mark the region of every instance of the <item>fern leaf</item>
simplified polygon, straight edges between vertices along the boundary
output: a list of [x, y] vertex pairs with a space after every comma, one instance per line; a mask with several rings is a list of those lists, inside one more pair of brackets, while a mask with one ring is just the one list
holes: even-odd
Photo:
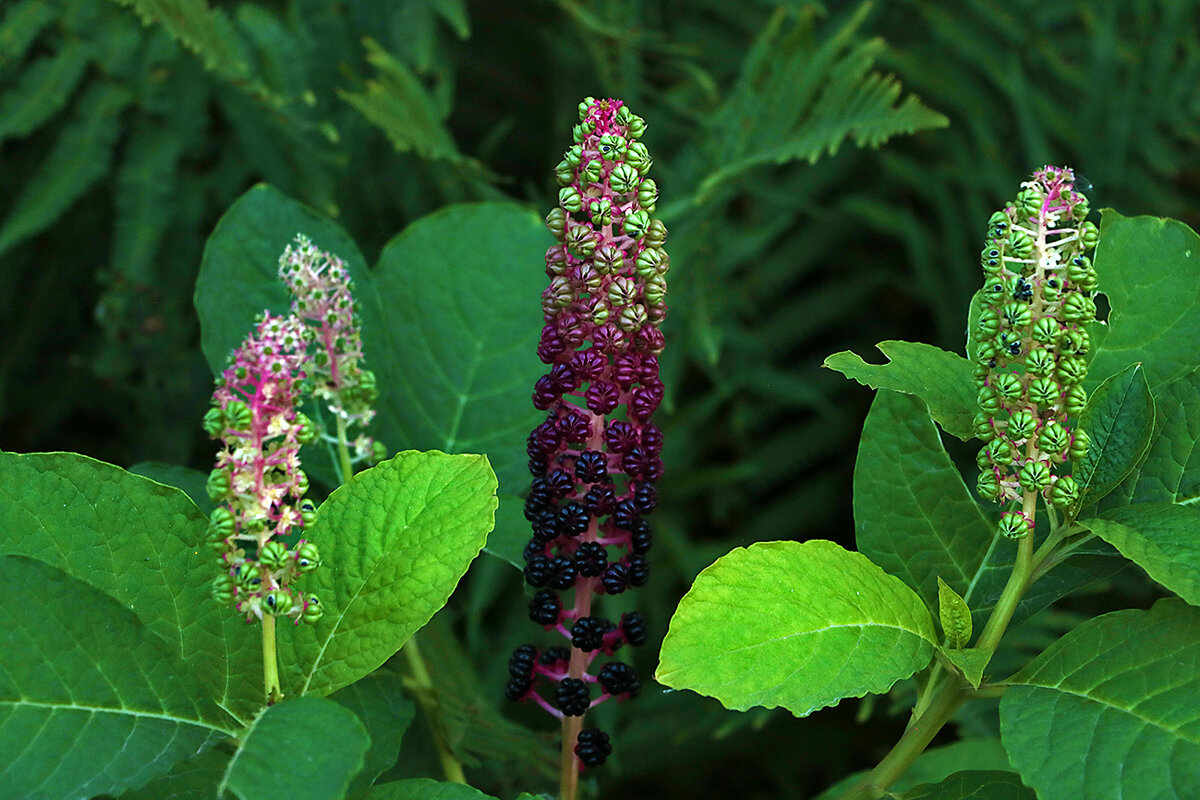
[[77, 41], [70, 41], [56, 55], [39, 58], [24, 70], [14, 86], [0, 96], [0, 143], [8, 138], [25, 136], [37, 129], [64, 106], [77, 86], [92, 55], [92, 45]]
[[176, 168], [186, 140], [171, 128], [145, 124], [135, 128], [130, 138], [117, 176], [115, 233], [113, 239], [112, 268], [134, 283], [146, 283], [153, 279], [151, 267], [171, 218], [176, 181]]
[[109, 171], [116, 142], [121, 129], [120, 113], [134, 98], [128, 91], [112, 84], [99, 83], [92, 86], [81, 100], [76, 117], [63, 130], [49, 154], [14, 205], [0, 229], [0, 255], [51, 225], [95, 182]]
[[0, 69], [20, 61], [43, 28], [54, 16], [55, 12], [50, 3], [45, 0], [25, 0], [9, 7], [0, 23]]
[[365, 92], [355, 93], [339, 90], [339, 95], [371, 123], [381, 128], [399, 152], [411, 151], [424, 158], [479, 167], [478, 163], [461, 153], [437, 112], [434, 101], [413, 73], [374, 41], [367, 38], [368, 60], [378, 71], [378, 79], [366, 81]]
[[846, 139], [852, 139], [858, 147], [877, 147], [893, 136], [948, 125], [948, 119], [923, 105], [914, 95], [900, 100], [901, 88], [896, 78], [871, 71], [876, 59], [886, 47], [879, 38], [855, 44], [855, 34], [869, 6], [864, 5], [841, 29], [817, 42], [812, 29], [815, 12], [806, 13], [791, 31], [782, 31], [784, 16], [778, 13], [756, 42], [746, 60], [739, 83], [713, 117], [712, 136], [717, 143], [713, 160], [719, 166], [701, 183], [694, 202], [704, 201], [717, 187], [757, 166], [803, 159], [813, 163], [823, 155], [834, 155]]

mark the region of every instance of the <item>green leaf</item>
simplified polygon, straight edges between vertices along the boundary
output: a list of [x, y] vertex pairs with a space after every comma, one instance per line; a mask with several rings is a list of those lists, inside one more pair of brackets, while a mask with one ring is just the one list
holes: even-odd
[[869, 364], [852, 352], [845, 351], [829, 356], [823, 365], [867, 386], [877, 389], [887, 389], [918, 397], [926, 403], [929, 415], [949, 433], [964, 441], [974, 438], [973, 419], [978, 410], [973, 384], [971, 363], [962, 357], [927, 344], [901, 341], [883, 341], [876, 346], [887, 357], [888, 363], [881, 365]]
[[173, 194], [177, 191], [177, 165], [186, 143], [177, 131], [168, 126], [140, 124], [134, 127], [118, 173], [116, 197], [116, 224], [113, 239], [111, 265], [124, 279], [138, 284], [153, 282], [156, 278], [154, 261], [171, 220]]
[[1086, 506], [1102, 498], [1118, 486], [1137, 466], [1149, 447], [1155, 424], [1155, 407], [1146, 378], [1146, 373], [1140, 364], [1135, 364], [1106, 380], [1092, 395], [1078, 422], [1078, 427], [1090, 436], [1090, 446], [1083, 461], [1074, 465], [1074, 476], [1080, 487], [1082, 505]]
[[75, 117], [63, 129], [49, 154], [20, 194], [0, 228], [0, 254], [49, 227], [89, 188], [109, 171], [115, 146], [121, 130], [120, 112], [132, 99], [132, 95], [125, 89], [114, 84], [95, 83], [79, 102]]
[[944, 648], [939, 651], [949, 661], [962, 673], [964, 677], [974, 688], [978, 688], [982, 680], [983, 674], [991, 659], [993, 654], [990, 650], [976, 648], [954, 649]]
[[1041, 800], [1116, 800], [1135, 796], [1141, 800], [1188, 800], [1200, 796], [1200, 610], [1176, 600], [1162, 600], [1150, 610], [1123, 610], [1089, 620], [1054, 643], [1012, 679], [1000, 705], [1001, 735], [1013, 765]]
[[280, 632], [278, 650], [285, 693], [326, 695], [359, 679], [380, 666], [441, 608], [482, 546], [494, 523], [496, 480], [485, 456], [408, 451], [358, 474], [332, 494], [319, 509], [317, 521], [305, 537], [319, 546], [324, 565], [306, 578], [304, 589], [318, 594], [327, 611], [318, 623]]
[[378, 670], [330, 695], [329, 699], [352, 711], [362, 723], [370, 737], [371, 745], [365, 756], [363, 768], [352, 781], [347, 792], [347, 797], [356, 797], [365, 792], [379, 775], [396, 763], [404, 733], [412, 721], [416, 706], [403, 696], [403, 685], [398, 674], [386, 670]]
[[1131, 503], [1161, 502], [1190, 504], [1200, 500], [1200, 372], [1192, 372], [1168, 383], [1155, 394], [1156, 430], [1145, 458], [1127, 479], [1100, 506]]
[[962, 597], [939, 577], [937, 581], [938, 585], [938, 616], [947, 645], [951, 649], [963, 648], [970, 640], [972, 635], [972, 622], [970, 609]]
[[158, 462], [140, 462], [129, 467], [129, 472], [148, 478], [165, 486], [177, 488], [185, 492], [201, 511], [207, 515], [217, 506], [207, 494], [206, 485], [208, 474], [192, 468]]
[[984, 515], [946, 453], [922, 400], [882, 389], [876, 396], [864, 424], [855, 470], [853, 500], [857, 546], [862, 553], [916, 590], [930, 608], [937, 608], [939, 576], [974, 608], [971, 593], [995, 536], [995, 526]]
[[1080, 523], [1111, 544], [1126, 557], [1144, 569], [1150, 577], [1192, 605], [1200, 605], [1200, 508], [1162, 503], [1141, 503], [1104, 512], [1102, 518], [1091, 519]]
[[158, 24], [185, 48], [200, 57], [206, 68], [238, 85], [249, 89], [260, 88], [256, 81], [252, 82], [244, 45], [240, 40], [235, 28], [221, 9], [210, 9], [206, 0], [113, 0], [118, 4], [132, 8], [145, 25]]
[[55, 11], [51, 5], [43, 0], [23, 0], [8, 5], [7, 11], [0, 23], [0, 70], [21, 59], [41, 31], [55, 16]]
[[885, 692], [895, 683], [927, 665], [932, 655], [936, 636], [928, 610], [911, 590], [859, 553], [847, 551], [832, 542], [815, 540], [806, 542], [764, 542], [731, 551], [701, 573], [676, 610], [662, 648], [656, 679], [665, 685], [714, 697], [728, 708], [742, 711], [754, 706], [783, 707], [800, 717], [849, 697]]
[[371, 738], [352, 712], [329, 700], [315, 697], [300, 697], [268, 707], [241, 737], [241, 745], [229, 762], [217, 796], [229, 789], [242, 800], [338, 800], [344, 797], [351, 779], [363, 766]]
[[523, 569], [525, 564], [523, 553], [530, 536], [530, 526], [524, 515], [522, 498], [512, 495], [503, 494], [499, 498], [499, 506], [497, 510], [495, 527], [489, 535], [485, 551], [508, 562], [519, 569]]
[[457, 783], [441, 782], [429, 779], [410, 779], [387, 783], [374, 787], [367, 796], [367, 800], [494, 800], [493, 798], [470, 786]]
[[1000, 771], [961, 771], [953, 774], [936, 784], [923, 784], [911, 789], [900, 796], [900, 800], [1038, 800], [1034, 792], [1023, 784], [1016, 773]]
[[6, 754], [0, 773], [0, 796], [35, 800], [117, 793], [155, 778], [186, 757], [236, 729], [230, 717], [218, 709], [178, 655], [119, 601], [43, 562], [20, 556], [0, 556], [0, 585], [4, 586], [6, 613], [0, 616], [0, 642], [4, 643], [4, 668], [0, 672], [0, 751]]
[[207, 521], [184, 492], [80, 455], [65, 453], [19, 455], [0, 452], [0, 554], [15, 553], [42, 559], [112, 596], [137, 615], [187, 663], [189, 672], [219, 704], [244, 721], [250, 719], [262, 704], [261, 644], [256, 630], [211, 599], [210, 583], [217, 573], [208, 550], [202, 546]]
[[1094, 259], [1101, 289], [1111, 304], [1107, 335], [1100, 338], [1090, 365], [1091, 386], [1135, 363], [1142, 363], [1151, 390], [1194, 370], [1200, 361], [1200, 237], [1186, 225], [1175, 220], [1147, 216], [1125, 217], [1107, 208], [1102, 213], [1099, 242]]
[[15, 84], [0, 95], [0, 143], [9, 138], [27, 136], [64, 107], [77, 86], [93, 54], [93, 46], [80, 40], [70, 40], [54, 55], [40, 57], [24, 68]]
[[[960, 740], [944, 746], [929, 749], [922, 753], [891, 787], [892, 793], [901, 793], [920, 784], [938, 783], [951, 775], [964, 769], [997, 771], [1008, 771], [1010, 767], [1008, 757], [999, 738]], [[844, 791], [869, 774], [869, 770], [863, 770], [837, 782], [813, 800], [837, 800]]]
[[211, 748], [194, 758], [180, 762], [166, 774], [135, 790], [120, 794], [120, 800], [204, 800], [217, 797], [217, 789], [223, 779], [230, 756], [219, 746]]

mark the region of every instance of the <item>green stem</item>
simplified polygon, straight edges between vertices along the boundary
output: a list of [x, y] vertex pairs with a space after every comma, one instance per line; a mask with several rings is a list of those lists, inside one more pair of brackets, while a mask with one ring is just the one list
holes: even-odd
[[341, 479], [342, 483], [347, 482], [353, 473], [353, 469], [348, 447], [346, 435], [347, 433], [345, 419], [339, 415], [337, 417], [337, 436], [338, 456], [342, 474]]
[[1032, 533], [1019, 540], [1016, 561], [1002, 594], [975, 646], [994, 652], [1008, 626], [1020, 600], [1031, 581], [1033, 569], [1033, 538]]
[[264, 670], [264, 683], [267, 705], [273, 705], [282, 699], [282, 692], [278, 674], [276, 649], [275, 624], [274, 616], [265, 612], [262, 619], [263, 662]]
[[411, 687], [428, 725], [442, 769], [448, 781], [463, 784], [467, 783], [461, 764], [449, 749], [437, 721], [440, 717], [438, 710], [437, 692], [414, 635], [408, 641], [402, 649], [411, 673]]

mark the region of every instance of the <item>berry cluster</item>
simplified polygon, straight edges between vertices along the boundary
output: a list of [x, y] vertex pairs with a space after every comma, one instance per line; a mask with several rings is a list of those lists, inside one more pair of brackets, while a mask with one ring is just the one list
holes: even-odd
[[204, 416], [204, 430], [223, 445], [207, 483], [208, 494], [218, 505], [211, 515], [206, 539], [223, 571], [212, 585], [215, 599], [234, 606], [251, 621], [267, 614], [314, 622], [323, 614], [318, 597], [292, 588], [294, 579], [317, 568], [321, 560], [314, 544], [301, 540], [291, 548], [278, 539], [311, 522], [316, 510], [304, 499], [309, 481], [300, 467], [299, 448], [315, 435], [312, 422], [296, 410], [308, 333], [300, 319], [263, 314], [252, 333], [233, 354], [230, 364], [217, 381], [212, 407]]
[[[374, 372], [362, 368], [363, 355], [360, 331], [354, 315], [360, 310], [353, 296], [353, 283], [344, 262], [336, 256], [319, 250], [306, 236], [297, 235], [294, 246], [288, 245], [279, 261], [279, 276], [293, 294], [292, 312], [312, 329], [313, 352], [305, 367], [313, 396], [327, 407], [343, 425], [366, 427], [375, 415], [373, 406], [378, 396]], [[380, 460], [386, 456], [386, 449], [364, 433], [354, 439], [355, 460]]]
[[[593, 595], [614, 595], [646, 583], [653, 529], [646, 517], [657, 505], [656, 483], [662, 475], [662, 433], [650, 418], [664, 397], [657, 356], [662, 350], [668, 256], [663, 247], [667, 229], [652, 217], [659, 192], [647, 174], [652, 160], [639, 140], [646, 124], [618, 100], [586, 99], [579, 106], [581, 123], [574, 129], [574, 142], [555, 171], [561, 186], [558, 205], [545, 220], [558, 242], [547, 251], [545, 262], [550, 284], [541, 297], [545, 322], [537, 355], [551, 368], [535, 385], [532, 403], [549, 415], [528, 437], [529, 466], [534, 478], [524, 509], [534, 535], [525, 550], [525, 580], [536, 589], [529, 608], [532, 621], [562, 634], [572, 645], [541, 652], [527, 644], [513, 654], [506, 694], [513, 700], [533, 700], [557, 717], [580, 717], [592, 706], [610, 697], [627, 698], [636, 695], [641, 685], [630, 665], [610, 660], [595, 676], [587, 672], [597, 654], [611, 655], [624, 644], [640, 645], [647, 639], [644, 618], [634, 611], [614, 622], [591, 612]], [[598, 766], [611, 750], [607, 736], [596, 729], [579, 730], [573, 750], [582, 766]], [[555, 683], [551, 702], [537, 693], [538, 683]], [[565, 606], [559, 592], [574, 590], [574, 603]], [[592, 698], [592, 685], [599, 684], [599, 696]]]
[[1088, 325], [1095, 320], [1097, 276], [1088, 255], [1098, 240], [1098, 228], [1087, 220], [1088, 200], [1075, 189], [1073, 171], [1048, 165], [1025, 182], [1015, 201], [991, 216], [981, 260], [986, 279], [980, 294], [982, 309], [971, 333], [975, 343], [975, 375], [980, 411], [975, 420], [975, 433], [985, 442], [976, 460], [981, 472], [977, 485], [980, 495], [998, 502], [1023, 501], [1022, 510], [1004, 513], [998, 527], [1004, 535], [1018, 539], [1031, 533], [1037, 496], [1059, 508], [1071, 506], [1079, 497], [1078, 484], [1061, 466], [1069, 459], [1079, 462], [1088, 452], [1088, 435], [1070, 424], [1068, 416], [1078, 416], [1088, 400], [1081, 385], [1087, 373]]

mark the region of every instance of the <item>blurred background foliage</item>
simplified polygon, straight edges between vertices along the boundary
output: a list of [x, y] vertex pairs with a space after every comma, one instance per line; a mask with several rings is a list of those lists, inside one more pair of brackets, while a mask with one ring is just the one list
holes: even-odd
[[[818, 366], [828, 353], [899, 337], [961, 350], [967, 301], [979, 282], [978, 257], [984, 221], [1030, 171], [1047, 162], [1071, 164], [1091, 179], [1093, 207], [1200, 220], [1200, 15], [1193, 0], [999, 0], [851, 2], [680, 0], [295, 0], [2, 0], [0, 27], [0, 447], [12, 451], [74, 450], [122, 465], [150, 460], [208, 470], [213, 452], [198, 426], [212, 388], [190, 299], [205, 240], [223, 211], [250, 186], [263, 181], [339, 220], [372, 262], [393, 233], [450, 202], [508, 198], [545, 212], [555, 200], [553, 173], [584, 95], [621, 97], [646, 119], [674, 270], [664, 378], [670, 394], [661, 416], [669, 437], [652, 581], [639, 599], [660, 638], [672, 608], [698, 571], [728, 549], [762, 539], [822, 537], [853, 544], [849, 478], [869, 392]], [[648, 689], [634, 705], [598, 713], [619, 745], [610, 765], [595, 775], [610, 797], [808, 797], [838, 775], [873, 762], [903, 725], [878, 704], [848, 702], [803, 723], [779, 713], [729, 714], [714, 701]], [[444, 727], [482, 789], [549, 788], [535, 777], [554, 770], [549, 719], [502, 703], [507, 649], [531, 636], [518, 574], [505, 562], [484, 557], [427, 635], [426, 655], [448, 691]], [[424, 726], [414, 724], [393, 775], [436, 774]], [[1061, 625], [1062, 609], [1027, 635], [1034, 642]], [[855, 727], [855, 716], [879, 718], [871, 729]], [[962, 731], [987, 730], [977, 719], [963, 719]], [[647, 651], [638, 666], [649, 676], [655, 657]]]

